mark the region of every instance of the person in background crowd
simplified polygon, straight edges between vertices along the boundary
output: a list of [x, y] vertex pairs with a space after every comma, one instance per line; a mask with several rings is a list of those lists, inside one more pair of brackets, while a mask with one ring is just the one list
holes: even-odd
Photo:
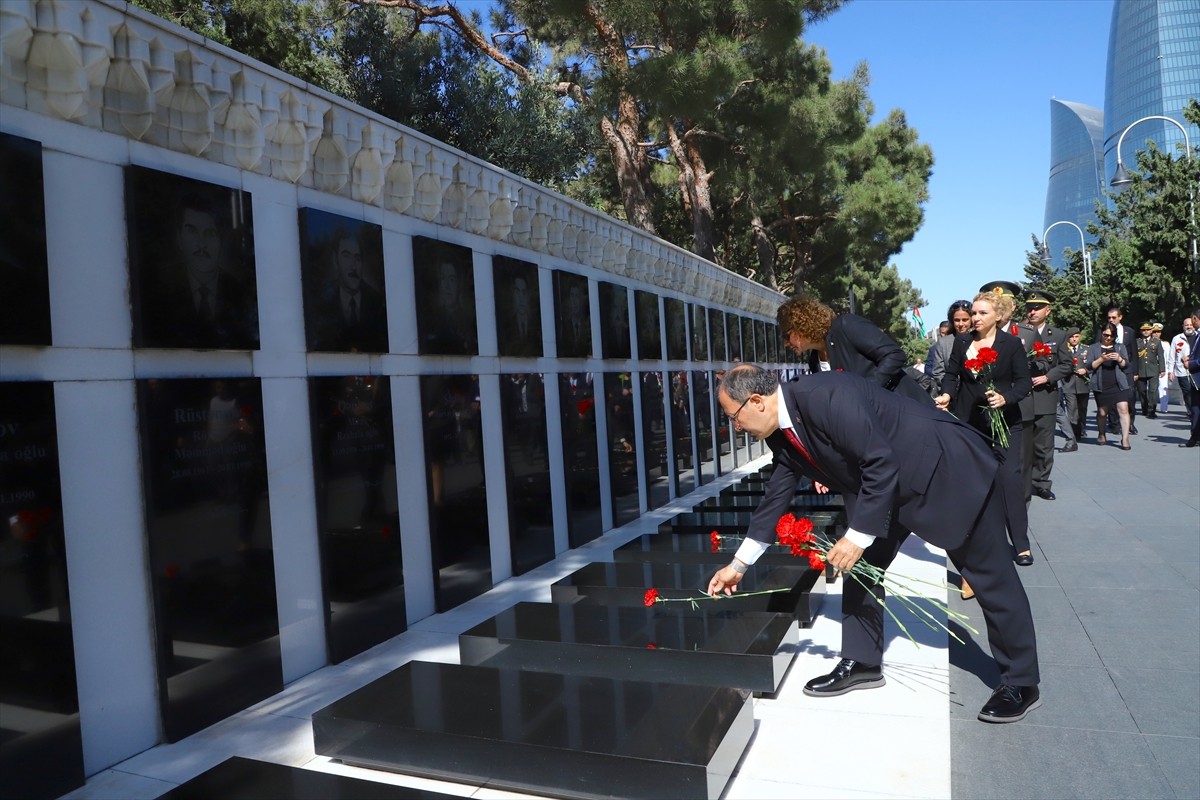
[[1057, 423], [1068, 442], [1059, 451], [1064, 453], [1078, 451], [1078, 442], [1084, 439], [1089, 391], [1088, 374], [1086, 363], [1087, 346], [1081, 343], [1082, 338], [1078, 328], [1072, 328], [1068, 330], [1067, 344], [1071, 352], [1071, 373], [1060, 382], [1060, 402]]
[[1158, 412], [1166, 413], [1169, 407], [1167, 370], [1169, 361], [1168, 343], [1162, 340], [1163, 327], [1162, 323], [1154, 322], [1152, 330], [1152, 335], [1159, 344], [1162, 355], [1162, 371], [1159, 376], [1158, 395]]
[[1029, 482], [1026, 488], [1026, 500], [1035, 495], [1045, 500], [1054, 500], [1051, 475], [1055, 450], [1054, 432], [1058, 403], [1058, 382], [1071, 373], [1071, 359], [1065, 331], [1049, 323], [1054, 298], [1049, 292], [1034, 290], [1026, 296], [1027, 321], [1036, 332], [1035, 349], [1039, 346], [1045, 348], [1044, 352], [1032, 354], [1029, 361], [1033, 389], [1030, 396], [1021, 401], [1032, 407], [1033, 423], [1023, 444], [1023, 468]]
[[953, 346], [954, 337], [972, 331], [972, 303], [967, 300], [958, 300], [950, 305], [947, 315], [952, 327], [951, 334], [940, 337], [931, 347], [925, 362], [925, 373], [931, 378], [932, 388], [931, 392], [934, 396], [941, 392], [941, 383], [945, 373], [945, 365]]
[[1186, 362], [1191, 389], [1190, 396], [1190, 403], [1188, 408], [1190, 423], [1190, 434], [1188, 440], [1181, 447], [1193, 447], [1200, 446], [1200, 340], [1200, 307], [1196, 307], [1192, 312], [1190, 319], [1192, 330], [1189, 353]]
[[1136, 341], [1138, 367], [1136, 387], [1141, 404], [1142, 415], [1150, 420], [1157, 417], [1158, 387], [1159, 377], [1164, 370], [1161, 348], [1152, 335], [1153, 325], [1150, 321], [1140, 325], [1140, 335]]
[[1182, 399], [1184, 415], [1190, 420], [1192, 404], [1197, 401], [1196, 386], [1188, 369], [1188, 360], [1192, 351], [1195, 347], [1198, 336], [1197, 328], [1193, 324], [1191, 316], [1183, 318], [1182, 332], [1173, 337], [1169, 345], [1167, 367], [1168, 381], [1178, 383]]
[[1106, 432], [1106, 417], [1111, 409], [1115, 409], [1119, 415], [1121, 432], [1121, 450], [1130, 450], [1130, 423], [1131, 419], [1129, 395], [1130, 382], [1125, 370], [1128, 360], [1128, 352], [1124, 345], [1115, 342], [1118, 325], [1110, 322], [1101, 330], [1099, 342], [1090, 345], [1085, 358], [1090, 374], [1090, 384], [1097, 401], [1097, 444], [1103, 445], [1107, 443]]
[[1136, 377], [1138, 373], [1137, 352], [1135, 345], [1136, 336], [1132, 328], [1122, 323], [1123, 317], [1123, 311], [1119, 306], [1113, 305], [1106, 310], [1107, 321], [1115, 326], [1116, 334], [1115, 344], [1123, 345], [1128, 354], [1124, 370], [1129, 388], [1129, 395], [1128, 400], [1130, 424], [1129, 433], [1136, 436], [1138, 432], [1134, 419], [1136, 395]]

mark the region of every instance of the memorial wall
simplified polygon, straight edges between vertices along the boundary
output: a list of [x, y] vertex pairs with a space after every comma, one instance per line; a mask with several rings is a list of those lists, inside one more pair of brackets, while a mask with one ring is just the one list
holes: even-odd
[[778, 295], [648, 235], [115, 0], [4, 0], [0, 5], [0, 499], [0, 621], [6, 646], [0, 650], [0, 783], [18, 796], [57, 796], [90, 775], [161, 742], [178, 740], [266, 697], [313, 670], [347, 658], [701, 486], [764, 452], [725, 425], [714, 395], [719, 373], [733, 361], [777, 362], [784, 356], [773, 321]]

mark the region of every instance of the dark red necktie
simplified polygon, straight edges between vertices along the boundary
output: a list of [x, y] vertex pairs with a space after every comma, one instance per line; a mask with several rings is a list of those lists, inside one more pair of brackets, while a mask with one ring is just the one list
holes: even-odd
[[793, 429], [789, 428], [781, 428], [784, 435], [793, 448], [797, 450], [813, 467], [819, 471], [824, 472], [816, 463], [795, 433]]

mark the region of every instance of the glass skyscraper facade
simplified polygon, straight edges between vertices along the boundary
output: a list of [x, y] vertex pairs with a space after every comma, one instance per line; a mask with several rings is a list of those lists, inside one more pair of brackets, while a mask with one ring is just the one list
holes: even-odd
[[[1099, 108], [1055, 99], [1051, 101], [1051, 160], [1043, 229], [1047, 230], [1045, 243], [1052, 263], [1058, 270], [1064, 268], [1063, 248], [1081, 249], [1080, 230], [1089, 243], [1094, 239], [1087, 234], [1087, 225], [1094, 220], [1095, 202], [1103, 197], [1102, 190], [1105, 182], [1103, 167], [1104, 114]], [[1055, 225], [1059, 222], [1068, 222], [1078, 226], [1080, 231], [1069, 225]]]
[[[1183, 120], [1182, 110], [1189, 99], [1200, 97], [1200, 0], [1115, 0], [1113, 11], [1108, 50], [1104, 116], [1105, 130], [1104, 152], [1106, 181], [1111, 179], [1117, 164], [1116, 146], [1122, 133], [1140, 118], [1156, 115], [1168, 116], [1185, 126], [1193, 146], [1200, 142], [1200, 128]], [[1150, 120], [1139, 124], [1125, 136], [1121, 155], [1127, 168], [1135, 167], [1137, 151], [1145, 148], [1147, 140], [1153, 140], [1159, 148], [1179, 157], [1177, 146], [1185, 141], [1178, 126], [1161, 120]]]

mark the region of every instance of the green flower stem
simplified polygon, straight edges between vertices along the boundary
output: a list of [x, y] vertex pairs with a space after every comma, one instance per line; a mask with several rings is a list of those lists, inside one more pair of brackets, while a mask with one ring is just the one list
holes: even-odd
[[[704, 594], [699, 597], [679, 598], [666, 598], [661, 596], [655, 597], [655, 603], [680, 602], [689, 602], [693, 611], [699, 608], [697, 600], [707, 600], [718, 601], [726, 598], [726, 596], [721, 594], [713, 595]], [[745, 597], [792, 591], [791, 587], [782, 587], [780, 588], [747, 592], [736, 593], [728, 597]]]

